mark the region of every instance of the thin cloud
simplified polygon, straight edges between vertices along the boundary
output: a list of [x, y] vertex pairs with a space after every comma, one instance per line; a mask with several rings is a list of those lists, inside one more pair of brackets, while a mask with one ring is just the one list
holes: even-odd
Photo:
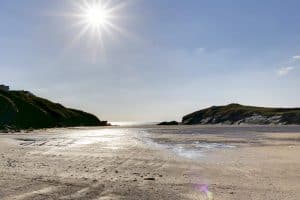
[[288, 67], [283, 67], [278, 70], [277, 73], [279, 76], [285, 76], [289, 74], [290, 72], [294, 70], [294, 67], [290, 66]]
[[296, 55], [292, 57], [294, 60], [300, 60], [300, 55]]
[[201, 54], [205, 53], [206, 49], [204, 48], [197, 48], [194, 50], [195, 54]]

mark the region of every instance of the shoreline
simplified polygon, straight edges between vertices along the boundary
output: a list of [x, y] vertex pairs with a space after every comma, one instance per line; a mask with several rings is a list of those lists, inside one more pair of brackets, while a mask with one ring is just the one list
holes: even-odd
[[264, 125], [258, 124], [235, 124], [231, 125], [225, 124], [191, 124], [193, 125], [188, 124], [168, 125], [160, 125], [152, 123], [146, 124], [140, 124], [138, 123], [134, 124], [122, 125], [115, 125], [108, 122], [108, 125], [94, 126], [76, 126], [54, 127], [37, 128], [21, 129], [0, 129], [0, 135], [2, 134], [13, 133], [13, 134], [18, 133], [26, 133], [46, 131], [50, 130], [79, 129], [92, 129], [113, 128], [158, 128], [156, 129], [173, 128], [284, 128], [295, 128], [300, 130], [300, 124], [290, 124], [286, 125], [278, 124], [268, 124]]

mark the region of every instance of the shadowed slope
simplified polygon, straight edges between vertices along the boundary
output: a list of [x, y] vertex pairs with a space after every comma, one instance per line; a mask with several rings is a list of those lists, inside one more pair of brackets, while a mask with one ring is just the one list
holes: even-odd
[[91, 114], [81, 111], [67, 108], [61, 105], [42, 98], [36, 96], [26, 91], [0, 91], [0, 129], [7, 128], [21, 129], [34, 128], [66, 127], [69, 126], [92, 126], [107, 125], [107, 122], [102, 122], [95, 116]]

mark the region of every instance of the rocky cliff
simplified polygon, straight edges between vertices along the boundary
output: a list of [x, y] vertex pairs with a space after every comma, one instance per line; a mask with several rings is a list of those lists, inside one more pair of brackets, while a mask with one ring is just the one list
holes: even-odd
[[184, 124], [256, 124], [260, 125], [271, 124], [282, 124], [286, 125], [291, 124], [300, 124], [300, 108], [268, 108], [262, 107], [246, 106], [238, 104], [231, 104], [224, 106], [215, 106], [194, 112], [183, 117], [182, 122]]
[[64, 107], [64, 106], [36, 96], [26, 91], [8, 91], [0, 90], [0, 130], [7, 129], [49, 128], [54, 127], [86, 126], [96, 126], [107, 125], [107, 121], [101, 121], [95, 116], [91, 114], [81, 111]]

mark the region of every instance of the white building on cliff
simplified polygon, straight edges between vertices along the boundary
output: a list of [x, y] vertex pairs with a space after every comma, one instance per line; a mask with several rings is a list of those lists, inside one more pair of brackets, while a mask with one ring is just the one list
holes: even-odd
[[7, 86], [2, 84], [1, 86], [0, 84], [0, 90], [5, 91], [9, 91], [9, 86]]

